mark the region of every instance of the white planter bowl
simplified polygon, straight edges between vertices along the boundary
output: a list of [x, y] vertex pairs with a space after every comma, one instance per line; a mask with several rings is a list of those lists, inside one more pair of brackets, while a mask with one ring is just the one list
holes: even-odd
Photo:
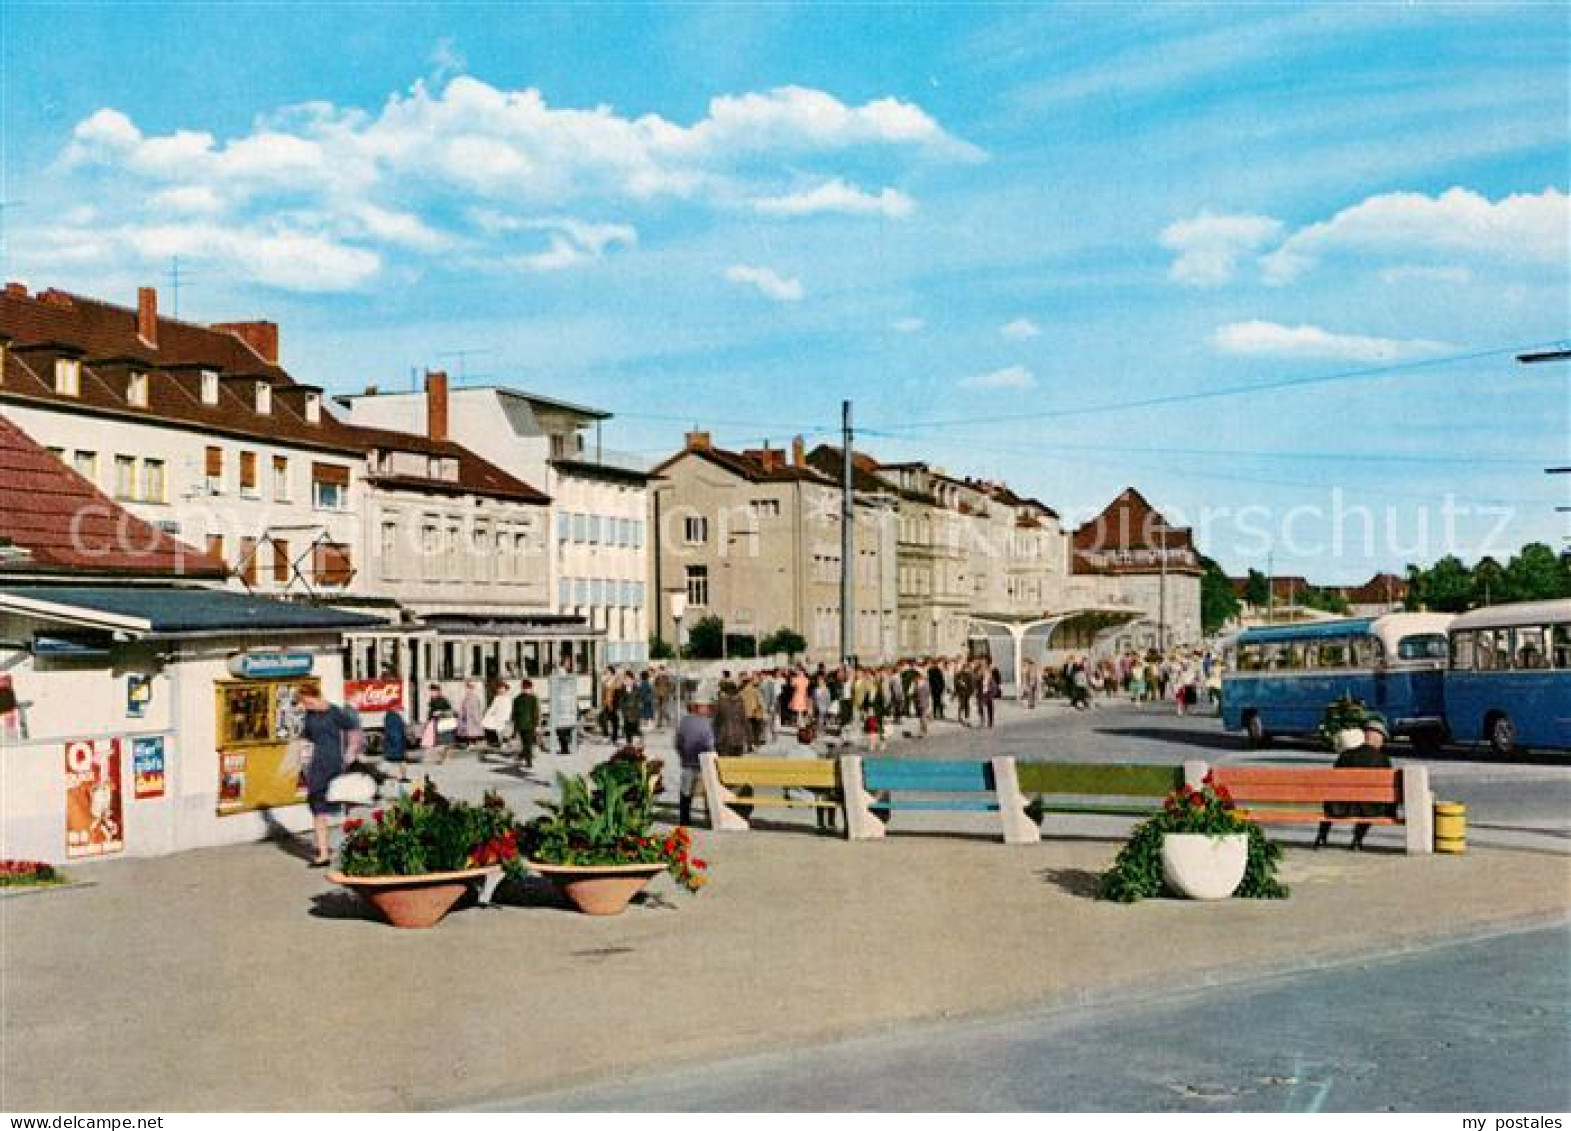
[[1230, 897], [1243, 878], [1248, 862], [1248, 834], [1210, 835], [1209, 834], [1164, 834], [1161, 853], [1164, 882], [1177, 894], [1196, 900], [1218, 900]]

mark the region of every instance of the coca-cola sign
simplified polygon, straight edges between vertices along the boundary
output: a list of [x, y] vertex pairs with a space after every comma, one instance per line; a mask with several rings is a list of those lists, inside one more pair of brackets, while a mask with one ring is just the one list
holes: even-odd
[[345, 686], [345, 697], [348, 703], [360, 712], [384, 712], [390, 710], [402, 710], [404, 705], [403, 685], [400, 679], [377, 679], [360, 681], [346, 681]]

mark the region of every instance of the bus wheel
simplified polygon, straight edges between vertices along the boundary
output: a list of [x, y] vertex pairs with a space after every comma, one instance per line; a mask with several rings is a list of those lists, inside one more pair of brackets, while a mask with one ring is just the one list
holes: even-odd
[[1492, 716], [1486, 723], [1486, 732], [1491, 750], [1496, 756], [1507, 757], [1516, 752], [1516, 731], [1513, 723], [1507, 715], [1500, 713]]
[[1264, 726], [1263, 721], [1258, 713], [1250, 713], [1245, 721], [1246, 736], [1250, 746], [1257, 748], [1267, 745], [1271, 738]]
[[1424, 757], [1434, 757], [1441, 752], [1444, 737], [1442, 731], [1437, 728], [1426, 728], [1413, 732], [1411, 739], [1415, 754]]

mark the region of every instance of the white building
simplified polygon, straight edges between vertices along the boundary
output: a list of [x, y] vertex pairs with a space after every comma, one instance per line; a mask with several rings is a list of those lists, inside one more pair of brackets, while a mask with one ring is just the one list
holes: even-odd
[[400, 393], [370, 389], [363, 395], [338, 397], [353, 424], [405, 431], [440, 430], [497, 467], [527, 483], [542, 485], [550, 500], [547, 567], [548, 605], [558, 615], [578, 616], [605, 633], [604, 662], [637, 664], [646, 661], [650, 628], [647, 585], [647, 474], [633, 461], [604, 452], [599, 445], [600, 427], [612, 414], [517, 390], [493, 386], [449, 388], [445, 373], [428, 374], [425, 391]]

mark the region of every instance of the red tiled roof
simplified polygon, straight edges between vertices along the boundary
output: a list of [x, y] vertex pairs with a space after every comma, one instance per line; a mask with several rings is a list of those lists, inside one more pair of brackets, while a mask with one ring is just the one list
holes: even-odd
[[830, 480], [812, 467], [801, 467], [785, 462], [772, 466], [755, 456], [710, 446], [685, 448], [668, 458], [651, 470], [650, 476], [658, 476], [683, 457], [690, 454], [703, 459], [733, 474], [752, 482], [780, 482], [803, 481], [830, 485]]
[[1160, 553], [1165, 547], [1168, 572], [1200, 572], [1199, 562], [1189, 527], [1173, 527], [1135, 488], [1128, 488], [1119, 495], [1095, 518], [1081, 525], [1074, 533], [1074, 573], [1149, 573], [1161, 570]]
[[0, 554], [0, 572], [92, 574], [135, 576], [222, 578], [228, 573], [222, 562], [186, 545], [130, 514], [57, 459], [4, 416], [0, 416], [0, 480], [6, 487], [0, 498], [0, 540], [28, 552], [26, 556], [10, 563]]
[[[318, 424], [309, 423], [304, 416], [304, 394], [321, 390], [295, 382], [287, 372], [255, 351], [236, 331], [159, 317], [154, 347], [138, 336], [138, 313], [133, 309], [55, 290], [30, 296], [0, 289], [0, 340], [10, 343], [0, 375], [0, 402], [41, 403], [58, 410], [129, 418], [218, 434], [357, 455], [379, 448], [455, 457], [459, 461], [459, 484], [405, 477], [397, 481], [419, 489], [481, 494], [546, 504], [549, 497], [452, 441], [436, 442], [422, 435], [350, 425], [334, 416], [323, 402]], [[248, 381], [221, 379], [216, 405], [201, 400], [201, 370], [216, 372], [223, 378], [256, 378], [272, 385], [271, 412], [259, 414]], [[53, 364], [58, 356], [79, 357], [81, 365], [79, 396], [67, 396], [54, 391]], [[148, 405], [133, 405], [126, 394], [131, 371], [147, 373]], [[394, 484], [394, 476], [377, 481]]]

